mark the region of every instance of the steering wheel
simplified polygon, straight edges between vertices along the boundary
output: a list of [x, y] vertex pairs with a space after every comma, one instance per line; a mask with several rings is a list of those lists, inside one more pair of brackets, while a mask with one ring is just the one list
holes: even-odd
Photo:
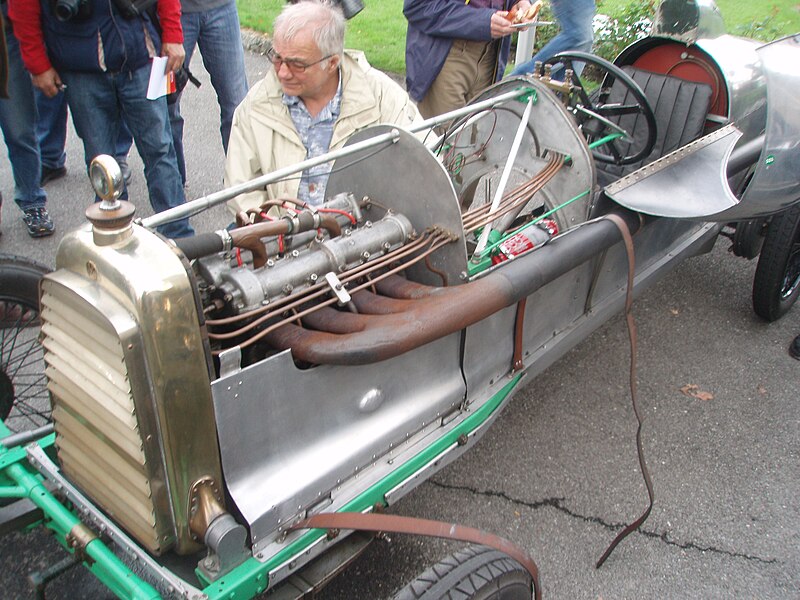
[[[622, 137], [615, 137], [592, 149], [592, 153], [597, 161], [618, 165], [626, 165], [635, 163], [647, 157], [655, 146], [657, 129], [655, 115], [641, 87], [624, 71], [609, 61], [585, 52], [571, 51], [557, 54], [544, 63], [551, 65], [562, 64], [564, 68], [572, 70], [571, 84], [576, 88], [571, 95], [568, 104], [588, 142], [599, 140], [615, 133], [622, 134]], [[602, 77], [601, 85], [590, 93], [584, 85], [574, 66], [591, 65]], [[643, 124], [634, 131], [634, 124]]]

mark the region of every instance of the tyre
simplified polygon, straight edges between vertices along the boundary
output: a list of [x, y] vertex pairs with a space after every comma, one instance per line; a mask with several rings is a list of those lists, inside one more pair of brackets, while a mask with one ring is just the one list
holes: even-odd
[[440, 600], [530, 600], [532, 596], [532, 582], [530, 574], [517, 562], [502, 552], [484, 546], [472, 545], [447, 557], [426, 571], [402, 589], [394, 596], [394, 600]]
[[44, 370], [43, 349], [39, 342], [40, 323], [39, 312], [39, 283], [43, 275], [49, 271], [46, 267], [20, 257], [5, 255], [0, 255], [0, 415], [8, 428], [15, 432], [30, 429], [44, 425], [51, 420], [51, 408]]
[[773, 216], [769, 225], [757, 265], [753, 287], [753, 308], [757, 315], [770, 322], [779, 319], [791, 308], [800, 293], [800, 202], [783, 212]]

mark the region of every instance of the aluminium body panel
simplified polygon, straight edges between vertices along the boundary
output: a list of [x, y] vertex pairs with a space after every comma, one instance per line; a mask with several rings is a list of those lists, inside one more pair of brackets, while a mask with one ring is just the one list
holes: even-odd
[[[557, 210], [552, 216], [562, 231], [581, 223], [587, 218], [596, 180], [595, 165], [586, 141], [576, 126], [573, 118], [559, 99], [538, 79], [526, 77], [514, 77], [491, 86], [474, 99], [474, 103], [526, 86], [532, 88], [533, 104], [505, 193], [511, 192], [515, 185], [529, 180], [542, 170], [554, 151], [569, 158], [565, 164], [526, 205], [523, 212], [546, 212], [573, 198], [579, 199]], [[451, 174], [461, 205], [466, 208], [492, 202], [508, 157], [511, 145], [527, 106], [524, 97], [482, 112], [467, 121], [463, 128], [452, 133], [447, 140], [458, 154], [465, 157], [462, 166], [454, 170]]]
[[[532, 377], [540, 373], [617, 312], [623, 309], [626, 290], [627, 258], [623, 244], [619, 242], [595, 257], [578, 265], [554, 280], [547, 283], [527, 297], [522, 332], [521, 357], [525, 374]], [[667, 219], [652, 219], [634, 235], [636, 273], [633, 288], [637, 294], [658, 281], [687, 258], [710, 250], [720, 229], [719, 224]], [[465, 333], [464, 352], [464, 372], [470, 397], [483, 393], [484, 388], [508, 375], [512, 367], [514, 332], [517, 315], [516, 306], [511, 306], [468, 328]]]
[[216, 380], [212, 386], [224, 470], [228, 489], [238, 508], [249, 524], [253, 543], [260, 546], [278, 535], [278, 530], [294, 517], [330, 497], [331, 490], [398, 446], [417, 432], [458, 407], [464, 401], [465, 387], [460, 368], [461, 333], [458, 332], [387, 361], [359, 366], [319, 365], [309, 369], [299, 369], [288, 350]]

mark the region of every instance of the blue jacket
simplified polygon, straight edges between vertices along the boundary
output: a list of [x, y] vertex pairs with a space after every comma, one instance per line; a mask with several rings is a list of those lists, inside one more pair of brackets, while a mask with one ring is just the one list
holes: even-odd
[[[404, 0], [403, 12], [408, 22], [406, 45], [406, 84], [409, 95], [418, 102], [422, 100], [441, 70], [452, 45], [454, 39], [485, 41], [491, 40], [490, 27], [491, 17], [495, 10], [487, 8], [476, 8], [468, 6], [464, 0]], [[501, 40], [494, 80], [499, 80], [503, 74], [510, 50], [511, 36], [506, 36]], [[504, 0], [504, 9], [508, 10], [519, 0]]]
[[41, 19], [43, 36], [50, 60], [57, 71], [98, 72], [132, 72], [148, 64], [153, 56], [158, 54], [161, 44], [157, 30], [149, 17], [126, 19], [114, 8], [112, 0], [88, 0], [92, 7], [91, 16], [85, 20], [76, 18], [65, 22], [59, 21], [53, 13], [51, 0], [41, 0]]

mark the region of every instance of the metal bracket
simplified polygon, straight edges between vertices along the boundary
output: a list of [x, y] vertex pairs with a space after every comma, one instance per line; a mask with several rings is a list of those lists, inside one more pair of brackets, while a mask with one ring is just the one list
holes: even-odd
[[75, 556], [88, 565], [92, 565], [94, 561], [86, 552], [86, 546], [99, 537], [83, 523], [77, 523], [65, 537], [68, 547], [74, 551]]
[[336, 295], [339, 305], [346, 305], [352, 300], [350, 295], [334, 272], [331, 271], [325, 274], [325, 279], [334, 294]]

